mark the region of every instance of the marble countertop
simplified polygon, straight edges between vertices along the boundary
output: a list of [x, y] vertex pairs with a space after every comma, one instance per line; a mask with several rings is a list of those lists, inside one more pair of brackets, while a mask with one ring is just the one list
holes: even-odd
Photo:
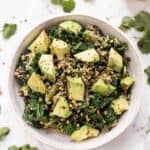
[[[58, 6], [51, 5], [48, 0], [0, 0], [0, 29], [5, 22], [13, 22], [18, 24], [18, 29], [16, 34], [9, 40], [4, 40], [0, 34], [0, 85], [2, 93], [0, 97], [0, 104], [2, 107], [0, 114], [0, 126], [7, 126], [11, 128], [11, 133], [4, 140], [0, 142], [0, 150], [7, 150], [8, 146], [15, 144], [19, 146], [20, 145], [28, 143], [35, 146], [39, 147], [40, 150], [54, 150], [54, 148], [47, 147], [38, 141], [33, 137], [29, 135], [24, 130], [18, 123], [15, 118], [12, 112], [10, 105], [10, 100], [8, 94], [8, 85], [9, 87], [8, 75], [12, 58], [18, 45], [27, 33], [32, 29], [38, 24], [47, 19], [60, 15], [64, 14], [61, 8]], [[144, 97], [143, 95], [141, 108], [137, 117], [130, 127], [120, 136], [114, 140], [110, 143], [104, 146], [96, 149], [99, 150], [150, 150], [150, 135], [145, 132], [150, 128], [150, 87], [146, 82], [146, 75], [145, 77]], [[90, 0], [87, 3], [83, 0], [76, 0], [77, 4], [75, 9], [71, 14], [84, 14], [94, 16], [106, 20], [111, 24], [118, 27], [122, 17], [126, 15], [133, 15], [140, 10], [150, 10], [150, 0]], [[139, 54], [142, 61], [143, 68], [150, 65], [150, 55], [143, 55], [137, 50], [138, 54]], [[127, 33], [136, 46], [136, 41], [135, 37], [139, 35], [134, 31], [130, 31], [132, 32]]]

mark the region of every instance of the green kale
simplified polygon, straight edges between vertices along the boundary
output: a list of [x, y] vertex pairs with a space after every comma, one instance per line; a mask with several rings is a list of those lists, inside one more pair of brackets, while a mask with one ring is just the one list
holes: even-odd
[[94, 96], [90, 101], [92, 106], [96, 108], [97, 109], [101, 109], [101, 110], [110, 105], [111, 102], [113, 98], [109, 97], [104, 97], [99, 94], [94, 94]]
[[41, 54], [39, 53], [37, 54], [36, 54], [30, 65], [30, 68], [33, 68], [29, 71], [31, 72], [29, 73], [36, 72], [38, 73], [40, 70], [38, 63], [41, 56]]
[[3, 27], [3, 37], [4, 39], [8, 39], [13, 35], [14, 35], [17, 29], [17, 25], [15, 24], [11, 24], [5, 23]]
[[106, 110], [104, 117], [106, 124], [109, 125], [113, 124], [114, 122], [118, 120], [118, 118], [116, 114], [115, 113], [112, 108], [110, 108]]
[[101, 47], [100, 45], [101, 50], [105, 50], [109, 51], [111, 47], [112, 48], [113, 48], [121, 54], [121, 55], [124, 54], [125, 51], [128, 50], [128, 46], [126, 42], [123, 42], [119, 40], [115, 37], [111, 36], [108, 36], [101, 38], [101, 42], [100, 40], [101, 44]]
[[47, 120], [46, 107], [43, 101], [43, 99], [42, 101], [39, 97], [39, 99], [28, 99], [27, 104], [26, 102], [25, 107], [23, 117], [27, 122], [35, 127], [40, 128], [41, 126], [40, 122], [43, 121]]
[[94, 47], [95, 46], [91, 43], [90, 43], [86, 42], [88, 43], [80, 42], [76, 44], [77, 45], [72, 46], [71, 50], [73, 54], [86, 50]]
[[64, 124], [63, 128], [63, 132], [68, 135], [70, 135], [76, 130], [77, 126], [77, 122], [74, 120], [70, 120], [68, 124]]

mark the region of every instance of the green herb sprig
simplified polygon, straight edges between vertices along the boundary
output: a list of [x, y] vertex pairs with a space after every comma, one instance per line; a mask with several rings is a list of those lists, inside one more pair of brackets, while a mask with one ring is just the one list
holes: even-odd
[[15, 24], [11, 24], [5, 23], [3, 26], [3, 31], [2, 29], [3, 35], [4, 40], [5, 39], [9, 39], [10, 37], [14, 35], [17, 29], [17, 25]]
[[138, 31], [141, 32], [143, 32], [141, 37], [138, 42], [138, 46], [141, 52], [145, 54], [150, 53], [150, 13], [148, 12], [142, 11], [140, 12], [132, 18], [133, 17], [125, 16], [122, 20], [122, 22], [119, 28], [125, 32], [132, 28], [133, 28]]
[[64, 12], [71, 12], [75, 7], [75, 1], [73, 0], [51, 0], [52, 3], [57, 5], [61, 5], [63, 8]]

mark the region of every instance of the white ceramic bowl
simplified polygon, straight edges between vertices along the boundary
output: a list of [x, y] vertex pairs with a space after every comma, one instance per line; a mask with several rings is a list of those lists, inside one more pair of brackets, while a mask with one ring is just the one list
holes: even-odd
[[[15, 115], [21, 126], [36, 138], [40, 140], [41, 142], [53, 147], [63, 150], [86, 150], [98, 147], [103, 145], [109, 142], [118, 136], [129, 126], [136, 116], [139, 110], [140, 105], [142, 97], [143, 83], [143, 72], [139, 59], [133, 46], [131, 42], [122, 32], [103, 21], [92, 17], [80, 15], [68, 15], [70, 16], [65, 16], [57, 17], [53, 19], [51, 19], [39, 25], [27, 35], [20, 45], [16, 52], [16, 53], [12, 61], [11, 69], [9, 77], [9, 89], [11, 101]], [[129, 50], [125, 54], [130, 57], [131, 61], [129, 67], [130, 74], [134, 77], [136, 81], [133, 89], [132, 92], [131, 100], [129, 109], [121, 118], [117, 126], [110, 131], [104, 134], [99, 135], [98, 137], [87, 140], [80, 143], [76, 143], [71, 141], [67, 136], [54, 132], [56, 131], [46, 130], [42, 130], [36, 129], [26, 124], [22, 118], [22, 117], [24, 106], [22, 98], [19, 97], [17, 93], [19, 88], [17, 83], [13, 75], [18, 58], [21, 53], [34, 38], [39, 34], [41, 30], [55, 25], [64, 20], [75, 20], [79, 22], [84, 25], [91, 24], [98, 26], [102, 31], [104, 34], [108, 34], [113, 35], [117, 37], [121, 40], [127, 42], [129, 46]]]

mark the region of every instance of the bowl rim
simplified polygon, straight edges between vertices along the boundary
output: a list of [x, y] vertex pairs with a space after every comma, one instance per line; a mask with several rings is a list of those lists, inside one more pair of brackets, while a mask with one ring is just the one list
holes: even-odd
[[[14, 58], [24, 42], [32, 33], [45, 24], [55, 19], [59, 19], [65, 17], [87, 17], [93, 20], [106, 24], [121, 35], [126, 40], [128, 44], [129, 42], [132, 48], [135, 53], [135, 57], [136, 57], [138, 61], [138, 65], [140, 72], [139, 72], [141, 75], [141, 90], [140, 97], [142, 98], [144, 86], [144, 78], [141, 60], [140, 59], [138, 55], [138, 52], [135, 50], [136, 48], [133, 44], [129, 37], [123, 33], [123, 32], [106, 21], [103, 20], [98, 18], [87, 15], [74, 14], [72, 15], [62, 15], [54, 17], [51, 18], [44, 21], [30, 30], [30, 32], [26, 34], [26, 35], [21, 42], [16, 50], [11, 63], [13, 62]], [[9, 101], [11, 101], [10, 106], [11, 104], [12, 109], [17, 121], [18, 121], [23, 128], [24, 126], [24, 130], [44, 144], [45, 144], [48, 146], [55, 147], [53, 148], [58, 148], [66, 150], [73, 150], [74, 148], [65, 144], [60, 144], [59, 141], [52, 142], [46, 138], [40, 135], [42, 134], [38, 133], [35, 131], [27, 126], [25, 122], [26, 121], [23, 121], [15, 110], [14, 108], [14, 104], [12, 100]], [[110, 142], [114, 139], [116, 138], [124, 132], [134, 120], [139, 111], [141, 103], [141, 98], [140, 101], [138, 103], [136, 108], [137, 108], [129, 119], [127, 123], [126, 121], [126, 125], [121, 128], [118, 128], [117, 132], [116, 132], [112, 135], [107, 137], [104, 141], [99, 144], [98, 142], [90, 143], [89, 145], [76, 148], [74, 149], [79, 150], [84, 150], [96, 148], [100, 146], [102, 146]], [[11, 99], [11, 92], [10, 94], [11, 89], [8, 82], [9, 92], [9, 99]], [[11, 68], [9, 71], [9, 77], [7, 78], [11, 79], [12, 74], [11, 73]], [[12, 63], [10, 68], [14, 67], [13, 66]]]

